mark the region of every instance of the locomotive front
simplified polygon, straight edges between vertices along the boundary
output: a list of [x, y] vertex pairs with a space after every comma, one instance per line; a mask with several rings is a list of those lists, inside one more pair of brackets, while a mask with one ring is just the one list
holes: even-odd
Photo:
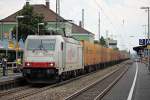
[[[57, 66], [58, 66], [58, 62], [57, 60], [58, 58], [59, 60], [58, 55], [59, 50], [57, 46], [58, 41], [56, 44], [57, 39], [56, 37], [40, 36], [29, 36], [26, 41], [25, 45], [24, 60], [23, 75], [27, 80], [30, 83], [49, 83], [53, 81], [51, 80], [57, 80], [59, 78], [59, 74]], [[60, 38], [59, 41], [61, 40]]]

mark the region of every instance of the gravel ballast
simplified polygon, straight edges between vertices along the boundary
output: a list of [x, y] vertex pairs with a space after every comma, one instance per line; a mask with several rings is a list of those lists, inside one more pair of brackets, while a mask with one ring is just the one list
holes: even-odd
[[24, 100], [62, 100], [70, 95], [83, 88], [89, 85], [97, 80], [101, 78], [107, 74], [121, 67], [121, 65], [124, 65], [122, 64], [118, 65], [115, 65], [111, 67], [106, 68], [102, 70], [100, 70], [87, 76], [81, 78], [68, 83], [60, 86], [56, 87], [53, 88], [42, 92], [31, 96], [23, 99]]

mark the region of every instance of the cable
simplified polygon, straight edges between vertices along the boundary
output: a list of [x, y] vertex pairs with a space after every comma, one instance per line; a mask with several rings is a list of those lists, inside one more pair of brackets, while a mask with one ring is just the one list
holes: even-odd
[[[118, 30], [120, 31], [121, 28], [122, 30], [122, 26], [119, 30], [116, 26], [115, 28], [113, 23], [114, 22], [112, 22], [110, 17], [108, 16], [100, 5], [96, 0], [94, 0], [95, 3], [98, 7], [100, 9], [103, 11], [105, 17], [107, 18], [114, 29], [115, 31], [119, 33]], [[125, 45], [125, 42], [123, 42], [121, 43]], [[123, 25], [119, 25], [117, 26], [121, 26]], [[120, 37], [122, 38], [122, 34]], [[112, 13], [112, 15], [113, 15], [113, 14]], [[118, 24], [118, 23], [117, 22], [117, 24]], [[124, 38], [123, 37], [123, 39], [124, 39]]]
[[150, 4], [150, 1], [146, 0], [148, 1], [138, 0], [136, 1], [144, 3], [148, 4], [149, 2]]
[[[109, 20], [109, 22], [112, 26], [115, 32], [116, 31], [118, 34], [118, 30], [121, 31], [117, 28], [113, 26], [115, 26], [108, 15], [107, 15], [103, 9], [100, 5], [96, 0], [94, 0], [94, 2], [97, 6], [100, 10], [101, 8], [101, 10], [104, 14], [105, 18]], [[118, 26], [120, 26], [119, 24]]]

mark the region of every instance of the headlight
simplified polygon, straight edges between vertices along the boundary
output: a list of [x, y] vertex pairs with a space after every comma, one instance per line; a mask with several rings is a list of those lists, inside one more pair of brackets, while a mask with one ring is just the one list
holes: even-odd
[[55, 63], [49, 63], [50, 68], [51, 67], [54, 67], [55, 65]]
[[53, 62], [52, 64], [51, 62], [50, 66], [54, 66]]
[[29, 62], [25, 62], [25, 66], [29, 67], [31, 64]]
[[27, 63], [27, 66], [30, 66], [30, 63]]

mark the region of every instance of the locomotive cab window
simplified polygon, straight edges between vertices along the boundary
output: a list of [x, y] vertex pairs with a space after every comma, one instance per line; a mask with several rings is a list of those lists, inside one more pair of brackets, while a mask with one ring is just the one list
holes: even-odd
[[54, 39], [29, 39], [27, 45], [27, 49], [30, 50], [47, 50], [54, 51], [55, 49], [56, 40]]

